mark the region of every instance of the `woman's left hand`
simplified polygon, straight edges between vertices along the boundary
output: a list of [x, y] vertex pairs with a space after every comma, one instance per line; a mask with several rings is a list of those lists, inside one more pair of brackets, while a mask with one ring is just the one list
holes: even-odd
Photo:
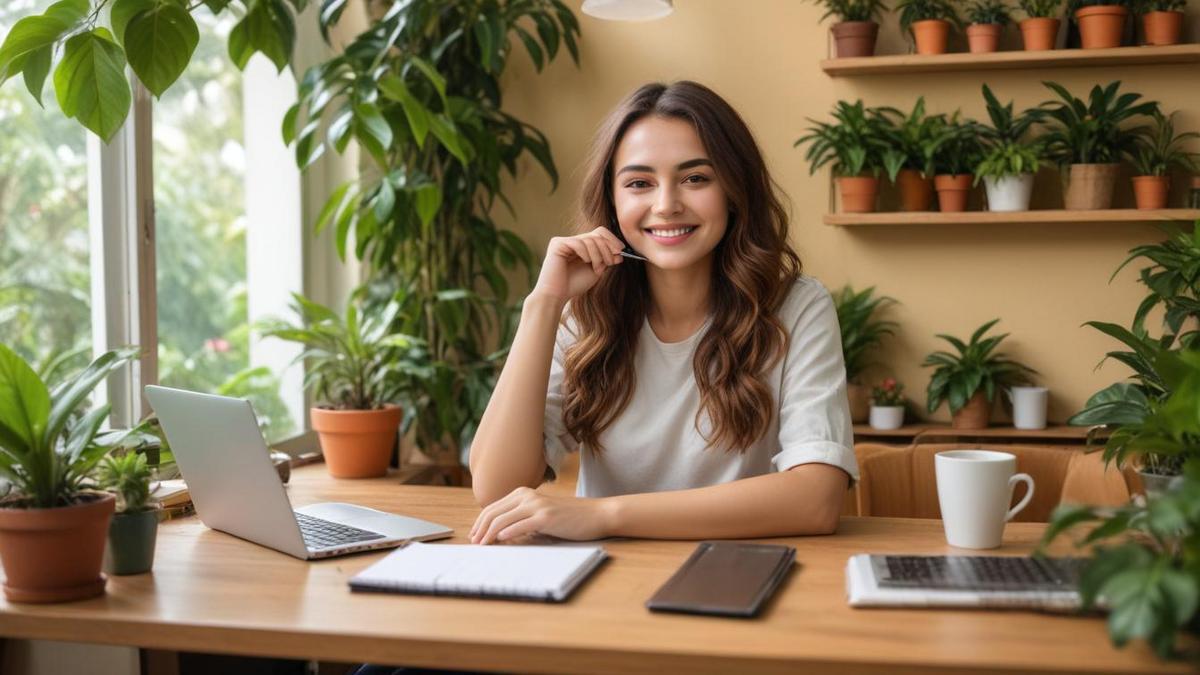
[[608, 503], [601, 499], [549, 496], [527, 487], [522, 487], [482, 509], [469, 535], [472, 544], [486, 544], [514, 539], [525, 535], [542, 534], [570, 540], [591, 540], [607, 537], [611, 515]]

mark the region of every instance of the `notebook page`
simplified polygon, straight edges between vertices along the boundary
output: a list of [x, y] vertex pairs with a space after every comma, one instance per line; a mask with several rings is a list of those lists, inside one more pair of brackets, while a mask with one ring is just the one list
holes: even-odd
[[578, 579], [605, 556], [603, 548], [592, 546], [496, 546], [433, 544], [414, 542], [389, 554], [351, 579], [351, 586], [437, 593], [468, 594], [487, 594], [562, 599]]

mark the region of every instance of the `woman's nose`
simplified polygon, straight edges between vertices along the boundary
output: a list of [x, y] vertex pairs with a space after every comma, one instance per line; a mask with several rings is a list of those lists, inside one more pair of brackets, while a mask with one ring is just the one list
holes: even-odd
[[678, 213], [681, 209], [682, 204], [678, 198], [676, 191], [673, 185], [665, 184], [659, 191], [656, 197], [654, 208], [655, 215], [659, 217], [669, 216]]

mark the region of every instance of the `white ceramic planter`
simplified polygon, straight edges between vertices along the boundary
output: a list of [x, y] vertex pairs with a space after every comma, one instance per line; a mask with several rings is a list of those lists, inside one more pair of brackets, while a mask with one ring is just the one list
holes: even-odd
[[1048, 397], [1048, 390], [1043, 387], [1013, 387], [1007, 391], [1013, 407], [1013, 426], [1018, 429], [1037, 430], [1046, 428]]
[[904, 406], [880, 406], [872, 405], [870, 409], [869, 418], [869, 424], [872, 428], [880, 430], [892, 430], [900, 428], [903, 424], [905, 410]]
[[1007, 176], [999, 178], [985, 177], [984, 179], [989, 211], [1002, 212], [1028, 211], [1030, 203], [1034, 177], [1032, 172], [1015, 176]]

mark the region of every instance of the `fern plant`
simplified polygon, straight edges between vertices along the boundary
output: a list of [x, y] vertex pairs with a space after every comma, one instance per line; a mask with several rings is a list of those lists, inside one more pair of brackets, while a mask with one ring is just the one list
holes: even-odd
[[866, 175], [877, 176], [885, 170], [893, 180], [903, 162], [903, 155], [889, 144], [885, 130], [879, 118], [859, 100], [853, 103], [838, 101], [832, 114], [835, 122], [829, 123], [808, 119], [815, 125], [807, 129], [809, 133], [797, 140], [792, 147], [808, 144], [805, 158], [810, 164], [810, 175], [827, 164], [831, 164], [835, 176], [855, 176]]
[[842, 22], [859, 22], [876, 21], [884, 9], [883, 0], [811, 0], [815, 4], [825, 7], [826, 11], [820, 19], [821, 23], [831, 16], [835, 16]]

